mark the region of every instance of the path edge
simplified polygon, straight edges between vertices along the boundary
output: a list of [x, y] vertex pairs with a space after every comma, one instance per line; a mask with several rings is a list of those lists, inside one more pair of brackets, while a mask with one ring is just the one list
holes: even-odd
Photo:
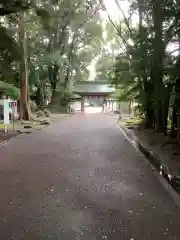
[[[165, 189], [169, 194], [172, 198], [176, 205], [180, 208], [180, 196], [177, 192], [173, 187], [173, 181], [174, 180], [170, 179], [171, 173], [169, 172], [168, 171], [165, 166], [160, 165], [160, 163], [157, 158], [155, 166], [151, 161], [150, 161], [146, 155], [147, 153], [150, 157], [155, 158], [153, 152], [144, 147], [142, 143], [140, 142], [138, 138], [131, 133], [130, 132], [125, 126], [120, 126], [120, 124], [118, 124], [118, 128], [119, 130], [133, 147], [135, 150], [140, 152], [147, 160], [153, 172], [153, 173], [158, 179]], [[157, 163], [159, 163], [160, 167], [158, 170], [158, 165]], [[128, 134], [131, 134], [131, 137], [128, 136]], [[137, 148], [137, 144], [139, 145]]]

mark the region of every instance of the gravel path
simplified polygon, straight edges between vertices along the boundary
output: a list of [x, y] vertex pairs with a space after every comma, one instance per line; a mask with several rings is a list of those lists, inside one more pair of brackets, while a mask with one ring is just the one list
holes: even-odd
[[169, 195], [155, 176], [146, 159], [132, 147], [116, 127], [117, 120], [112, 116], [95, 115], [89, 116], [78, 115], [28, 135], [18, 137], [11, 142], [0, 148], [0, 239], [5, 240], [99, 240], [174, 240], [180, 239], [179, 221], [180, 212]]

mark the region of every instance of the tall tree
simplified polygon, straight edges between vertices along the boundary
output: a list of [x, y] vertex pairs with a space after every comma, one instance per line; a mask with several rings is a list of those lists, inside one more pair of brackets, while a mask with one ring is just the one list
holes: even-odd
[[21, 52], [21, 58], [19, 66], [20, 70], [20, 115], [21, 119], [28, 120], [30, 120], [30, 114], [29, 103], [28, 105], [29, 98], [28, 93], [29, 95], [28, 86], [28, 73], [27, 54], [27, 42], [25, 29], [24, 22], [24, 14], [23, 12], [19, 14], [19, 40]]

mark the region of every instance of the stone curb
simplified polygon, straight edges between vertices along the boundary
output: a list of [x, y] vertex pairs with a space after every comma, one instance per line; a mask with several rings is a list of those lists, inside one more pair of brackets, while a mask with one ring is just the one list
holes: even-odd
[[122, 125], [119, 125], [120, 128], [131, 142], [134, 146], [134, 147], [142, 152], [149, 161], [156, 169], [168, 182], [172, 187], [174, 190], [180, 194], [180, 176], [177, 175], [171, 171], [170, 170], [168, 166], [160, 159], [159, 155], [151, 150], [147, 149], [139, 139], [133, 134], [131, 130], [130, 130], [126, 127]]

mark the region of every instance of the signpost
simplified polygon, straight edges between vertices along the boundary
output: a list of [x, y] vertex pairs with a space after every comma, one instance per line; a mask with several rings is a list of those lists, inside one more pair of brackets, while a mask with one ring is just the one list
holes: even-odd
[[9, 107], [12, 111], [11, 110], [11, 115], [13, 127], [13, 132], [15, 132], [15, 115], [17, 112], [17, 102], [16, 101], [12, 101], [10, 102], [9, 103]]
[[14, 125], [15, 119], [15, 104], [13, 104], [12, 107], [12, 115], [13, 129], [13, 133], [15, 133], [15, 123]]
[[6, 134], [8, 130], [8, 126], [10, 122], [9, 115], [10, 115], [10, 111], [11, 109], [11, 114], [13, 126], [13, 132], [15, 132], [15, 115], [17, 112], [17, 102], [15, 101], [11, 101], [8, 99], [4, 99], [4, 120], [5, 132]]
[[8, 130], [9, 120], [9, 100], [8, 99], [4, 99], [4, 120], [5, 132], [6, 134]]

